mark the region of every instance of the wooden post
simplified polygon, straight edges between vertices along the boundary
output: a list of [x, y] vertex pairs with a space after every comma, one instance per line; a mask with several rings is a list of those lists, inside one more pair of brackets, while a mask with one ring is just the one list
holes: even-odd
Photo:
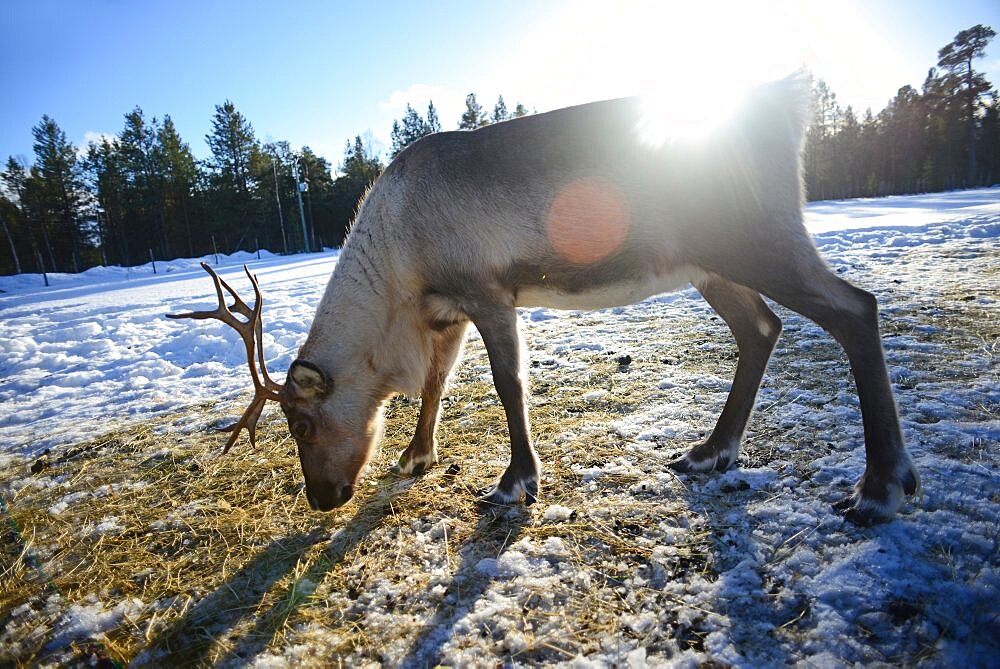
[[149, 252], [149, 256], [152, 266], [153, 273], [154, 275], [158, 272], [156, 272], [155, 260], [154, 258], [152, 249], [150, 247]]

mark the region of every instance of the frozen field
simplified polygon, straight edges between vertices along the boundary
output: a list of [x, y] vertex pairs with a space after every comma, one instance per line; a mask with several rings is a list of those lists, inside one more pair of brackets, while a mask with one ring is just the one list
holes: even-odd
[[[230, 545], [201, 546], [198, 521], [247, 493], [228, 480], [206, 496], [172, 488], [153, 518], [129, 511], [128, 494], [149, 495], [158, 482], [142, 471], [101, 473], [97, 446], [89, 470], [71, 458], [33, 474], [27, 469], [47, 448], [54, 463], [73, 446], [102, 443], [102, 435], [143, 433], [155, 449], [135, 452], [136, 462], [174, 452], [170, 461], [233, 468], [242, 463], [191, 449], [219, 441], [205, 429], [242, 411], [249, 382], [242, 345], [223, 324], [168, 321], [163, 314], [214, 306], [214, 292], [198, 258], [129, 269], [97, 268], [79, 275], [53, 275], [48, 289], [37, 274], [0, 278], [0, 487], [10, 525], [0, 602], [0, 661], [64, 664], [109, 652], [111, 657], [150, 666], [173, 661], [270, 666], [309, 664], [468, 665], [563, 663], [579, 666], [692, 666], [710, 659], [736, 666], [890, 664], [993, 667], [1000, 656], [1000, 451], [1000, 188], [808, 205], [806, 222], [834, 269], [879, 297], [886, 354], [908, 446], [923, 479], [924, 493], [893, 522], [868, 530], [845, 524], [829, 506], [864, 469], [860, 413], [843, 354], [817, 326], [779, 308], [785, 329], [761, 391], [738, 467], [724, 475], [675, 477], [663, 464], [711, 427], [729, 388], [736, 350], [726, 329], [693, 289], [598, 313], [526, 310], [521, 313], [531, 358], [532, 409], [545, 476], [538, 506], [484, 515], [474, 511], [471, 492], [452, 478], [496, 476], [507, 456], [497, 412], [482, 423], [482, 406], [492, 406], [487, 362], [474, 333], [443, 414], [442, 466], [415, 482], [375, 483], [379, 467], [393, 460], [411, 425], [389, 429], [384, 457], [373, 465], [372, 484], [340, 513], [312, 515], [295, 489], [260, 503], [292, 506], [287, 523], [256, 531]], [[337, 253], [287, 257], [225, 256], [217, 269], [235, 288], [250, 292], [240, 266], [248, 262], [265, 292], [265, 350], [272, 375], [280, 379], [304, 338]], [[144, 574], [147, 564], [123, 564], [125, 585], [67, 575], [69, 555], [99, 562], [127, 540], [174, 532], [182, 546], [195, 543], [207, 564], [223, 564], [196, 583]], [[292, 483], [300, 478], [294, 458], [267, 463], [256, 460]], [[482, 454], [448, 446], [466, 434], [486, 434]], [[397, 415], [412, 415], [412, 404], [400, 401]], [[273, 413], [274, 436], [285, 430]], [[271, 437], [287, 451], [287, 437]]]

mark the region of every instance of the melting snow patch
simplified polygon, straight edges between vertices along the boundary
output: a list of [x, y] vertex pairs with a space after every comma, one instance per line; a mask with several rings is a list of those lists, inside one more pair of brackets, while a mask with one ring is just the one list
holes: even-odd
[[547, 507], [543, 514], [542, 521], [549, 523], [556, 523], [565, 521], [573, 517], [576, 512], [570, 508], [556, 504], [554, 504]]
[[141, 600], [133, 598], [121, 602], [109, 610], [100, 601], [87, 604], [71, 604], [57, 624], [54, 638], [47, 646], [48, 651], [65, 647], [75, 640], [103, 638], [104, 632], [120, 625], [124, 618], [135, 618], [145, 606]]

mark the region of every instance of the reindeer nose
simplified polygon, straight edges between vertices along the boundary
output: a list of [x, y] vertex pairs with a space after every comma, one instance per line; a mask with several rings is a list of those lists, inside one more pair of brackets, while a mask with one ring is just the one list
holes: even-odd
[[354, 493], [354, 485], [348, 485], [342, 486], [333, 485], [322, 490], [312, 491], [307, 489], [306, 496], [311, 509], [319, 511], [328, 511], [341, 506], [348, 502], [352, 497]]

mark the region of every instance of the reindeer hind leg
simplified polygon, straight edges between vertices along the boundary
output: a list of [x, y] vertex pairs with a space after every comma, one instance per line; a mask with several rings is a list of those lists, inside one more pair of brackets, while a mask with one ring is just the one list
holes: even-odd
[[919, 477], [904, 446], [897, 411], [885, 362], [878, 325], [878, 311], [875, 296], [839, 278], [824, 262], [810, 242], [805, 241], [795, 252], [778, 252], [779, 244], [760, 246], [769, 249], [753, 262], [742, 266], [746, 277], [739, 279], [780, 303], [812, 320], [830, 333], [843, 347], [849, 359], [860, 401], [866, 450], [866, 468], [851, 497], [840, 506], [847, 518], [860, 525], [889, 520], [901, 506], [905, 497], [919, 491]]

